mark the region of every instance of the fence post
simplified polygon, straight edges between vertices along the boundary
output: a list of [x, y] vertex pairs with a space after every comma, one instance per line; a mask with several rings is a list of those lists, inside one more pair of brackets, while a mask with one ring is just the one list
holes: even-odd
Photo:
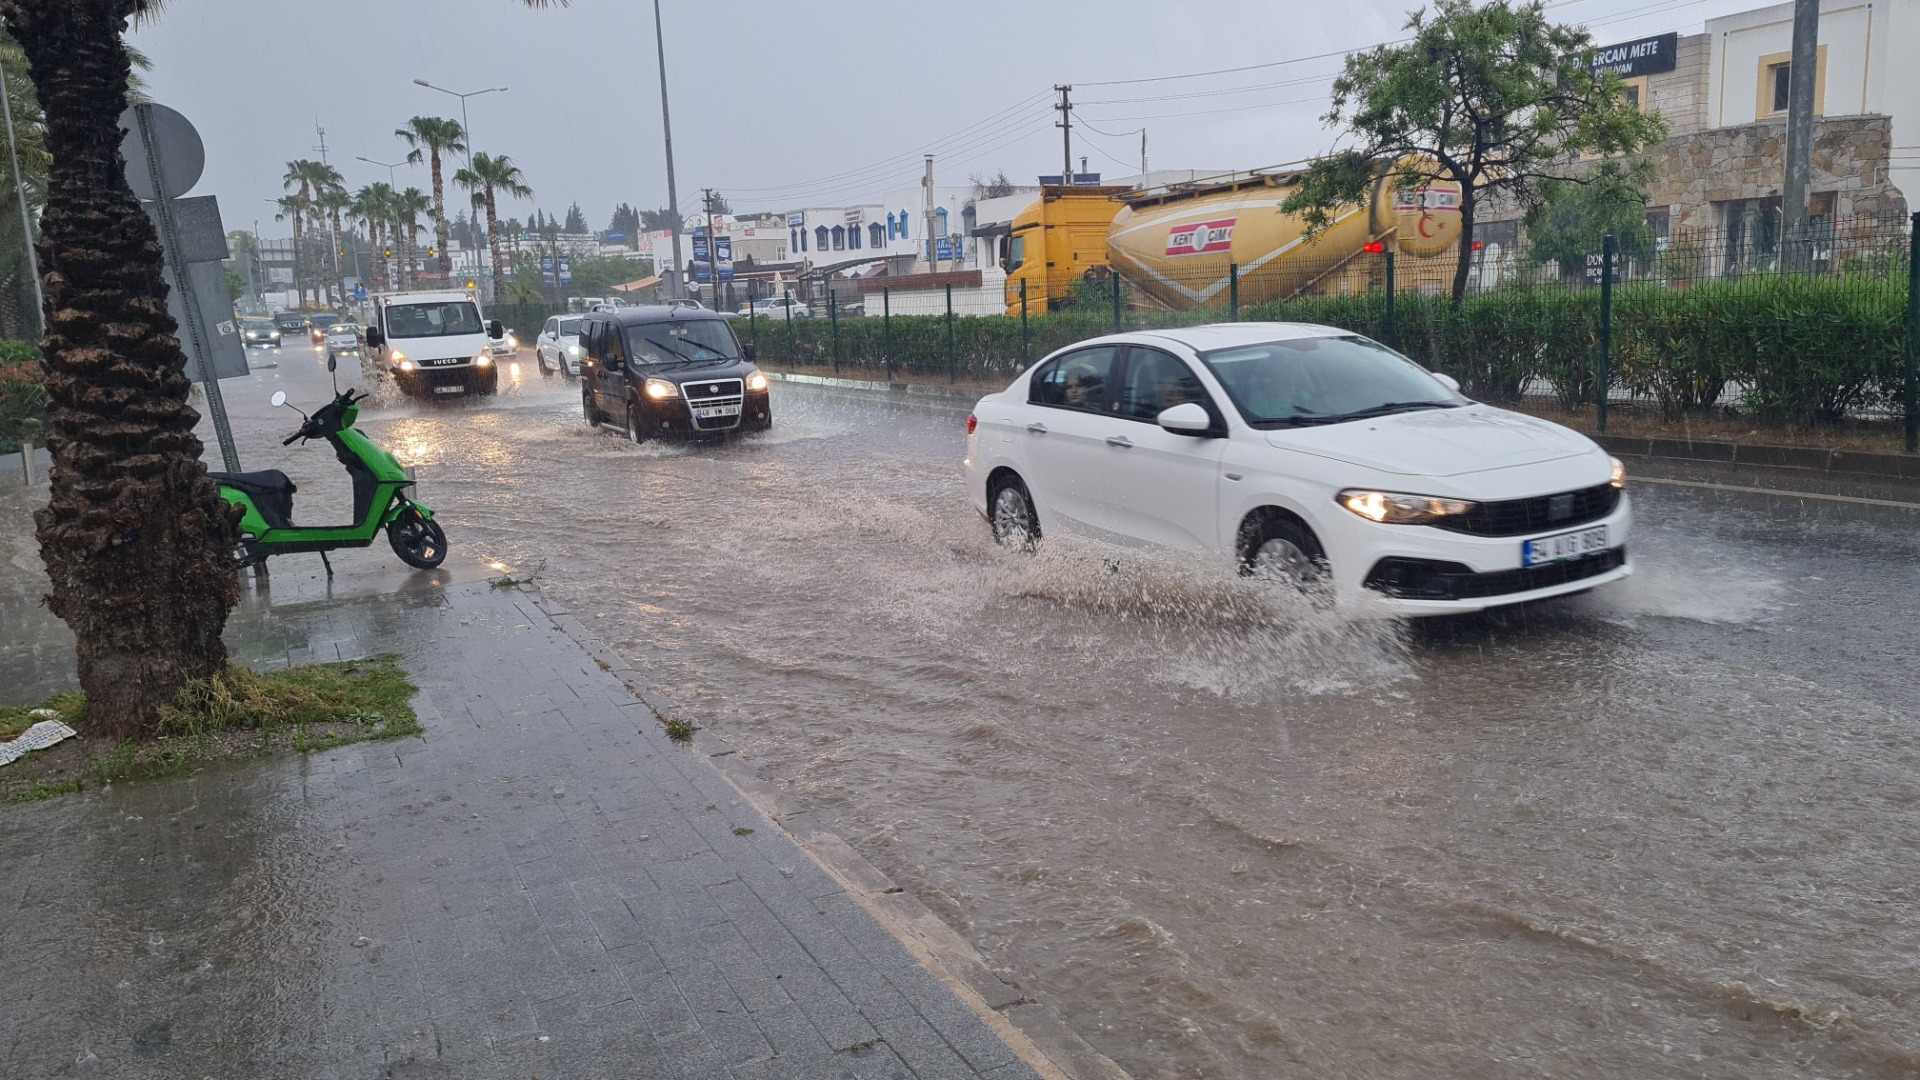
[[793, 318], [791, 288], [783, 289], [784, 306], [786, 318], [786, 341], [789, 363], [797, 362], [793, 328]]
[[840, 360], [837, 325], [837, 295], [830, 290], [828, 295], [829, 303], [830, 337], [833, 366], [836, 375], [840, 374]]
[[1905, 430], [1905, 448], [1909, 453], [1920, 449], [1920, 403], [1917, 399], [1916, 383], [1920, 381], [1920, 213], [1914, 213], [1911, 220], [1908, 274], [1909, 280], [1906, 329], [1904, 394]]
[[1121, 277], [1116, 270], [1110, 276], [1112, 287], [1112, 300], [1113, 332], [1118, 333], [1122, 331], [1121, 308]]
[[1385, 266], [1385, 328], [1386, 344], [1391, 348], [1397, 349], [1397, 330], [1395, 317], [1396, 293], [1396, 254], [1392, 249], [1384, 252]]
[[1023, 367], [1030, 363], [1030, 345], [1028, 321], [1028, 308], [1027, 281], [1023, 278], [1020, 282], [1020, 310], [1022, 353]]
[[952, 284], [949, 280], [945, 287], [946, 309], [946, 346], [950, 385], [956, 381], [954, 337], [954, 316], [952, 294]]
[[893, 359], [891, 349], [890, 316], [890, 290], [886, 287], [882, 287], [883, 315], [883, 355], [887, 380], [891, 383], [893, 375]]
[[1596, 375], [1597, 410], [1596, 423], [1598, 433], [1606, 434], [1611, 377], [1610, 372], [1612, 297], [1617, 239], [1614, 233], [1607, 233], [1603, 241], [1601, 288], [1599, 322], [1599, 351]]
[[1229, 263], [1229, 299], [1230, 321], [1238, 322], [1240, 309], [1239, 296], [1239, 275], [1237, 262]]

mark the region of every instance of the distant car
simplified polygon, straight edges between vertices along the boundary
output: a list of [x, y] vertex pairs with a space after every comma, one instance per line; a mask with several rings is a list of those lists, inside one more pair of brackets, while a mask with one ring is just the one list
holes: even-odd
[[1371, 601], [1404, 615], [1469, 612], [1583, 591], [1627, 577], [1631, 514], [1622, 464], [1584, 435], [1547, 421], [1481, 404], [1459, 394], [1458, 383], [1366, 338], [1330, 327], [1284, 323], [1234, 323], [1108, 336], [1084, 341], [1046, 357], [1004, 390], [981, 399], [969, 420], [964, 472], [971, 499], [1002, 543], [1026, 549], [1044, 534], [1078, 533], [1098, 542], [1208, 552], [1235, 559], [1242, 569], [1302, 585], [1323, 584], [1340, 602]]
[[581, 377], [583, 413], [591, 426], [620, 426], [635, 444], [659, 436], [725, 435], [743, 431], [765, 430], [772, 425], [768, 377], [754, 365], [751, 346], [743, 348], [727, 320], [715, 312], [668, 306], [642, 306], [585, 315], [579, 337], [585, 358]]
[[351, 324], [343, 324], [332, 325], [325, 331], [323, 342], [327, 358], [338, 360], [352, 359], [359, 363], [363, 358], [364, 352], [357, 328]]
[[281, 332], [273, 321], [265, 319], [248, 319], [242, 321], [243, 343], [248, 347], [267, 348], [265, 347], [279, 348], [282, 340]]
[[273, 322], [276, 329], [285, 337], [305, 333], [309, 324], [305, 317], [295, 312], [284, 312], [275, 316]]
[[487, 347], [489, 355], [497, 361], [510, 361], [516, 356], [519, 345], [517, 336], [509, 331], [496, 338], [490, 336]]
[[750, 314], [755, 318], [773, 318], [784, 319], [790, 315], [794, 318], [805, 318], [812, 317], [813, 313], [808, 305], [788, 297], [776, 297], [753, 301]]
[[536, 363], [543, 376], [557, 372], [568, 378], [579, 376], [582, 352], [578, 335], [583, 320], [580, 315], [550, 316], [536, 340]]
[[308, 319], [308, 328], [312, 339], [316, 344], [323, 343], [328, 329], [342, 321], [340, 316], [333, 314], [315, 314]]

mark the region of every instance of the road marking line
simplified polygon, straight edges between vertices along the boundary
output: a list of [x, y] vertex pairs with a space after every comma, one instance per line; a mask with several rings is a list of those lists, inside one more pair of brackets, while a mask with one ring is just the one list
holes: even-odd
[[1920, 511], [1920, 503], [1862, 497], [1846, 496], [1788, 490], [1649, 477], [1636, 475], [1631, 480], [1636, 483], [1649, 483], [1721, 491], [1856, 504]]

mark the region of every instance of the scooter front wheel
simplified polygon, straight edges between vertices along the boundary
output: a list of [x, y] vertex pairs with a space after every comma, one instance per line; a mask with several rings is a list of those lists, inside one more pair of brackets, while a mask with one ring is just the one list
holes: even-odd
[[409, 565], [421, 569], [433, 569], [444, 563], [448, 550], [448, 544], [443, 530], [436, 521], [423, 515], [416, 509], [410, 506], [386, 528], [390, 544], [396, 555]]

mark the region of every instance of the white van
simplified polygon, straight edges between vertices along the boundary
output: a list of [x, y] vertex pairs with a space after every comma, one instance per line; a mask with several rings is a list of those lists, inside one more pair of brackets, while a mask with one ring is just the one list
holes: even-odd
[[498, 321], [483, 321], [478, 300], [472, 292], [448, 290], [380, 294], [371, 298], [372, 311], [365, 334], [368, 354], [407, 393], [420, 396], [491, 394], [497, 390], [497, 373], [489, 347], [489, 339], [505, 339], [505, 329]]

